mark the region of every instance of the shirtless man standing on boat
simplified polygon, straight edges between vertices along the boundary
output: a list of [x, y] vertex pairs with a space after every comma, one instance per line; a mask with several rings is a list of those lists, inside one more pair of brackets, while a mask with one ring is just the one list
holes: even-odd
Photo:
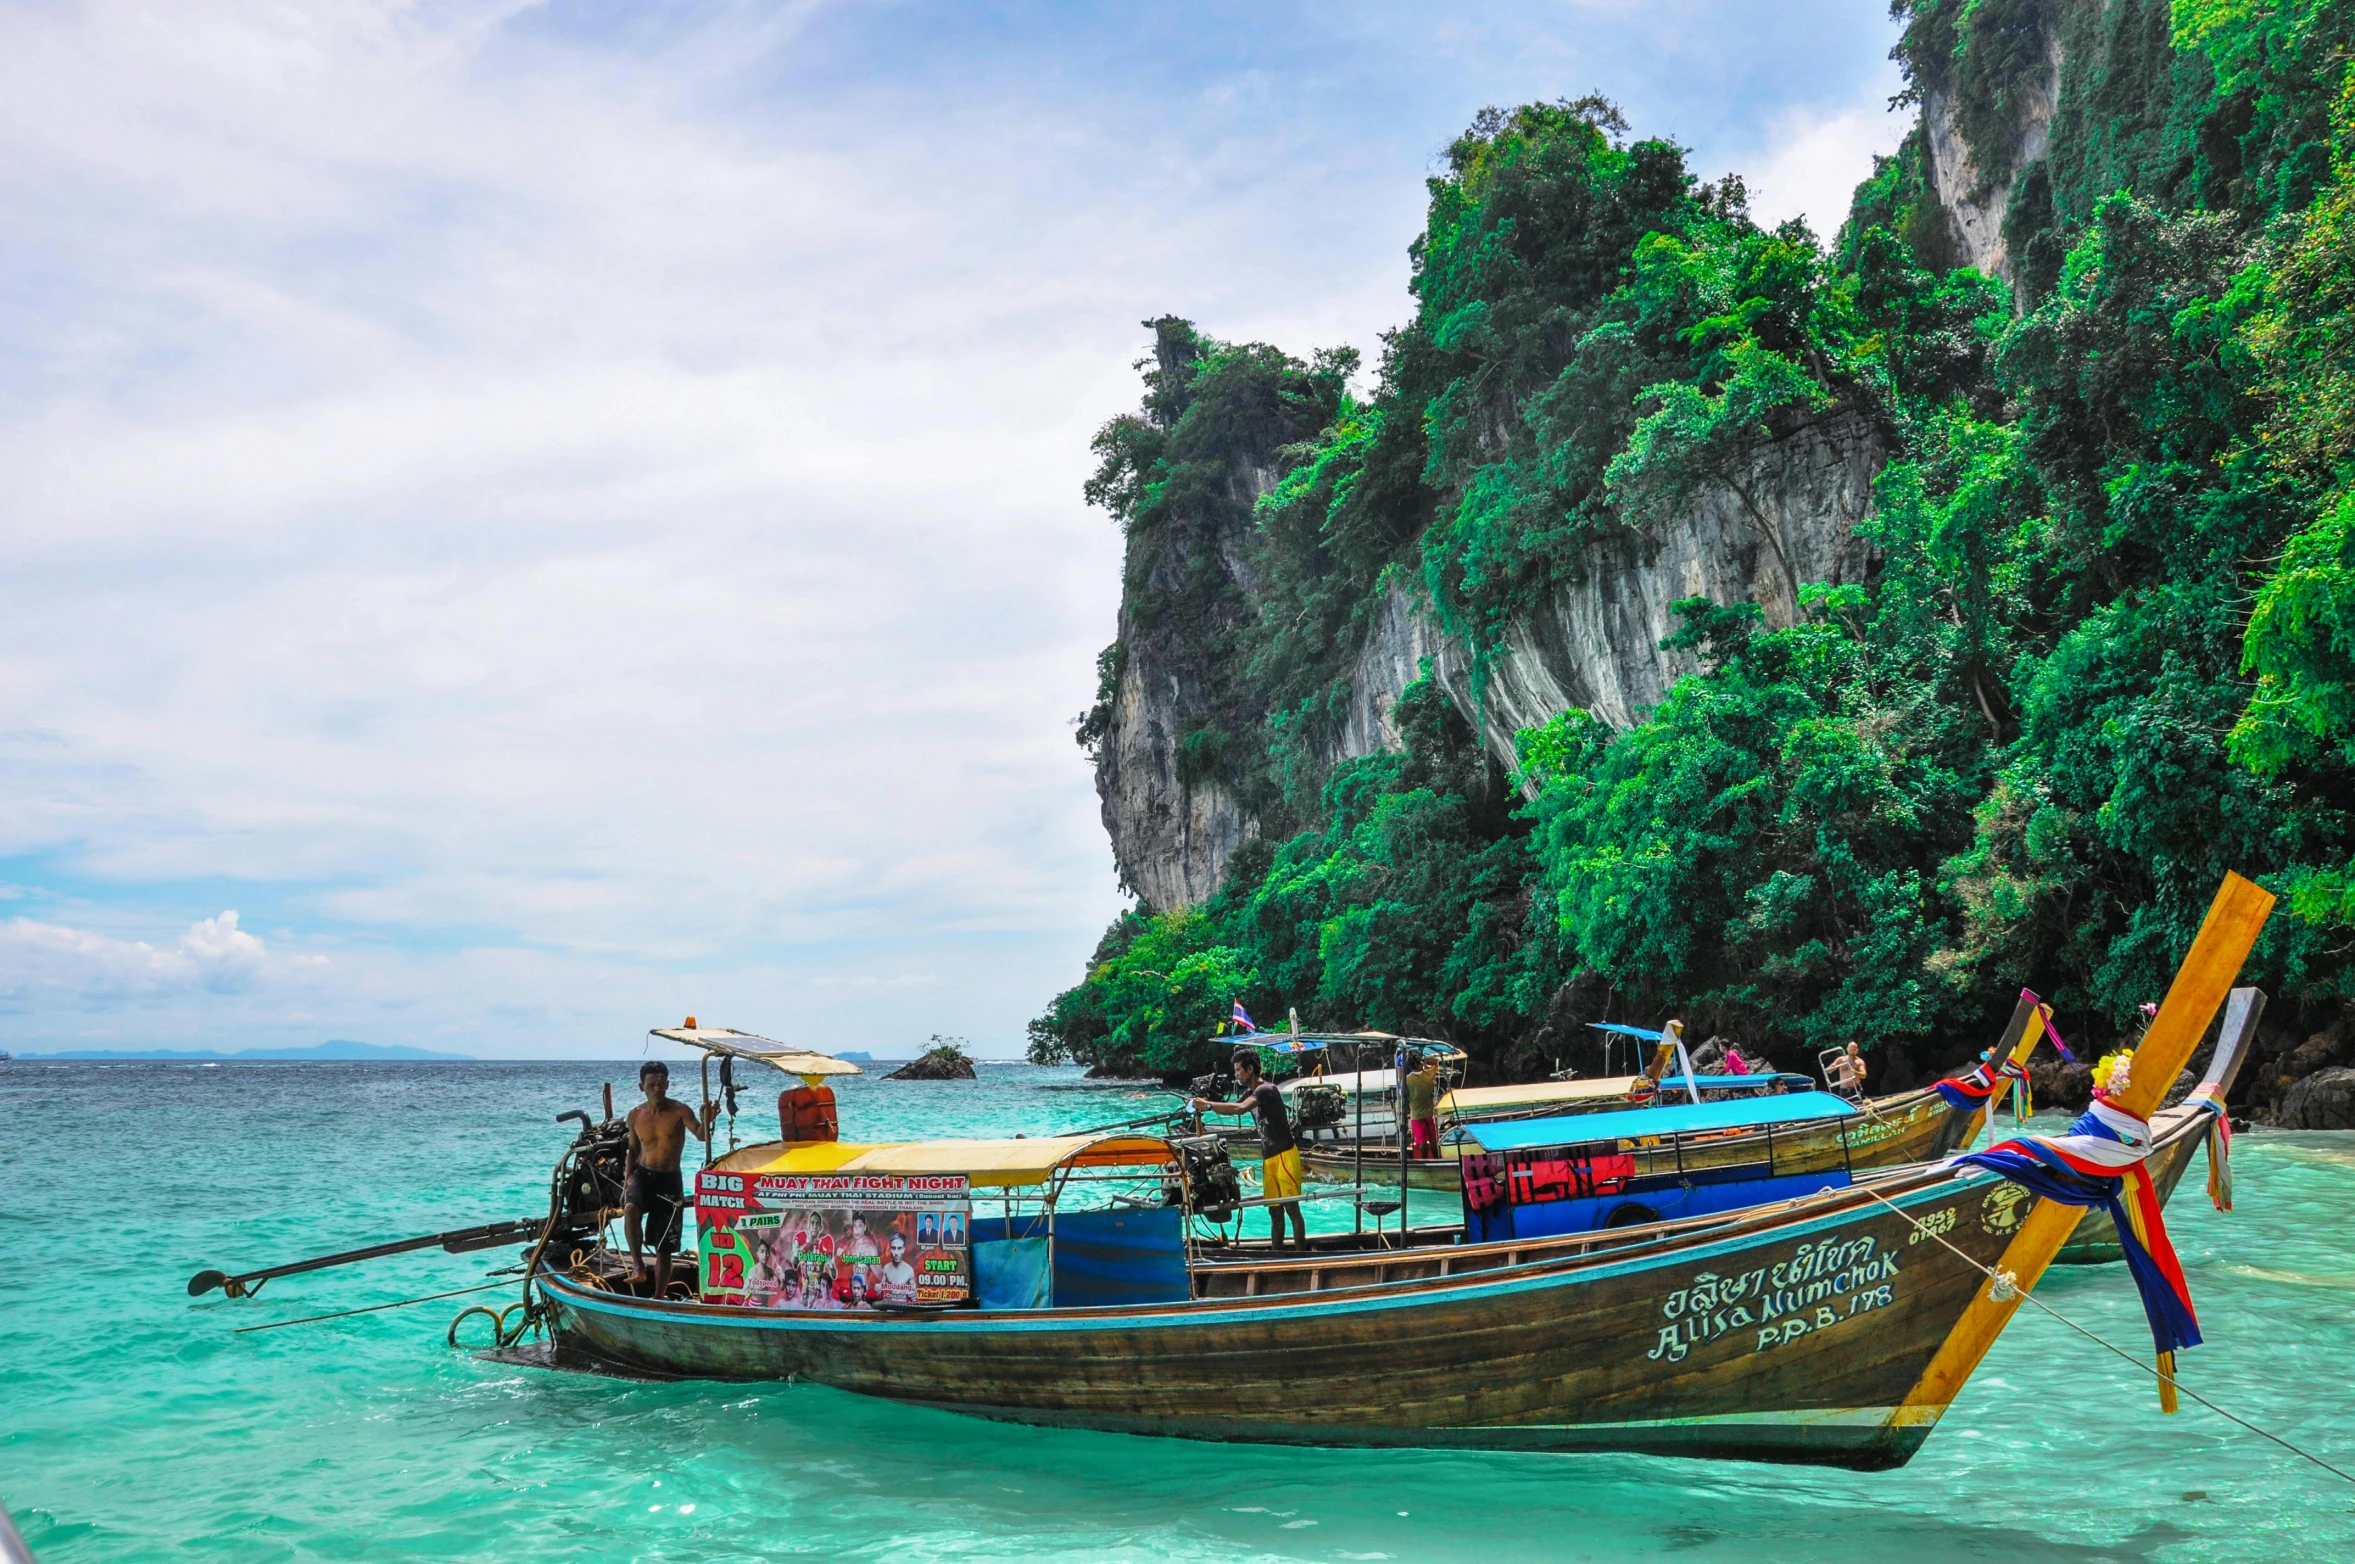
[[1262, 1194], [1269, 1202], [1272, 1247], [1283, 1250], [1287, 1211], [1297, 1232], [1299, 1248], [1309, 1248], [1305, 1219], [1297, 1200], [1302, 1188], [1303, 1169], [1300, 1155], [1279, 1090], [1263, 1078], [1257, 1055], [1238, 1051], [1232, 1063], [1241, 1098], [1235, 1102], [1216, 1102], [1198, 1097], [1191, 1100], [1192, 1111], [1254, 1116], [1262, 1153]]
[[673, 1258], [679, 1246], [681, 1221], [685, 1198], [680, 1166], [686, 1138], [690, 1133], [708, 1145], [710, 1128], [720, 1104], [710, 1103], [702, 1114], [667, 1097], [668, 1069], [662, 1062], [649, 1060], [641, 1066], [638, 1079], [646, 1101], [629, 1111], [625, 1170], [624, 1231], [630, 1246], [633, 1281], [645, 1280], [642, 1229], [651, 1221], [651, 1241], [656, 1253], [656, 1297], [667, 1297]]

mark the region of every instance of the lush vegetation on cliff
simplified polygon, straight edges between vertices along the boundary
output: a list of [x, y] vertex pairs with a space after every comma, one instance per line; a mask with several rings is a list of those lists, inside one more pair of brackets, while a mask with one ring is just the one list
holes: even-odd
[[[1130, 913], [1032, 1030], [1034, 1055], [1180, 1069], [1203, 1062], [1226, 1008], [1451, 1036], [1501, 1070], [1589, 1059], [1585, 1020], [1674, 1014], [1786, 1062], [1849, 1037], [1940, 1064], [1979, 1042], [2023, 983], [2055, 998], [2072, 1027], [2107, 1036], [2158, 992], [2224, 868], [2253, 872], [2290, 895], [2262, 950], [2263, 981], [2317, 1025], [2355, 994], [2355, 113], [2350, 8], [2286, 0], [1901, 0], [1908, 77], [1936, 115], [1866, 182], [1835, 239], [1751, 222], [1738, 182], [1700, 183], [1674, 145], [1638, 139], [1597, 99], [1484, 113], [1450, 149], [1413, 252], [1415, 316], [1392, 335], [1363, 402], [1347, 390], [1353, 359], [1213, 343], [1179, 320], [1159, 321], [1143, 411], [1106, 426], [1091, 494], [1130, 530], [1129, 623], [1205, 640], [1210, 718], [1183, 740], [1187, 766], [1247, 800], [1262, 829], [1205, 906]], [[1586, 568], [1595, 545], [1745, 482], [1811, 423], [1864, 416], [1888, 451], [1868, 528], [1882, 563], [1869, 589], [1787, 581], [1798, 622], [1770, 627], [1754, 604], [1680, 604], [1698, 669], [1625, 733], [1573, 711], [1520, 736], [1509, 772], [1428, 676], [1399, 703], [1404, 749], [1338, 761], [1352, 659], [1389, 590], [1403, 587], [1468, 655], [1472, 705], [1512, 623]], [[2015, 289], [1955, 266], [1959, 240], [1925, 173], [1940, 122], [1960, 129], [1984, 182], [2005, 181]], [[2026, 151], [2054, 45], [2063, 60], [2043, 154]], [[1125, 638], [1081, 741], [1103, 742]], [[1214, 568], [1219, 537], [1241, 538], [1248, 569]], [[1772, 517], [1751, 504], [1768, 554], [1782, 557]]]

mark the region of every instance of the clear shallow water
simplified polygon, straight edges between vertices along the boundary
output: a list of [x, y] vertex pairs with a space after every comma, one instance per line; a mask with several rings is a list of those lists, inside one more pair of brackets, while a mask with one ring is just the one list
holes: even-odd
[[[233, 1269], [544, 1208], [546, 1170], [568, 1135], [551, 1118], [628, 1079], [629, 1065], [13, 1065], [0, 1066], [0, 1438], [0, 1493], [44, 1564], [102, 1560], [619, 1560], [873, 1559], [1562, 1560], [2266, 1560], [2355, 1558], [2355, 1490], [2190, 1404], [2163, 1419], [2149, 1381], [2033, 1310], [2023, 1311], [1915, 1462], [1885, 1475], [1655, 1459], [1259, 1449], [1026, 1429], [894, 1407], [817, 1388], [636, 1384], [487, 1365], [442, 1343], [458, 1299], [327, 1324], [235, 1337], [232, 1327], [466, 1286], [512, 1254], [406, 1256], [274, 1283], [252, 1302], [189, 1301], [184, 1279], [206, 1265]], [[2217, 1216], [2190, 1179], [2169, 1216], [2210, 1344], [2184, 1356], [2186, 1382], [2253, 1420], [2355, 1469], [2355, 1136], [2251, 1134], [2238, 1143], [2239, 1212]], [[1015, 1067], [970, 1084], [852, 1081], [842, 1089], [845, 1131], [855, 1137], [1071, 1128], [1144, 1114], [1161, 1099]], [[2123, 1268], [2055, 1271], [2038, 1295], [2109, 1339], [2146, 1351], [2149, 1342]]]

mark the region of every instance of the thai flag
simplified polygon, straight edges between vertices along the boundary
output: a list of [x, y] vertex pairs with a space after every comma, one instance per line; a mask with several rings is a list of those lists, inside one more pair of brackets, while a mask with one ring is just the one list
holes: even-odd
[[2098, 1101], [2062, 1135], [2022, 1137], [1955, 1159], [1958, 1163], [1988, 1168], [2037, 1194], [2076, 1207], [2104, 1206], [2111, 1216], [2146, 1311], [2157, 1351], [2164, 1356], [2202, 1341], [2183, 1271], [2165, 1230], [2159, 1199], [2145, 1164], [2150, 1147], [2149, 1123], [2110, 1104]]
[[1233, 1003], [1231, 1020], [1234, 1026], [1244, 1033], [1256, 1033], [1259, 1029], [1239, 1001]]

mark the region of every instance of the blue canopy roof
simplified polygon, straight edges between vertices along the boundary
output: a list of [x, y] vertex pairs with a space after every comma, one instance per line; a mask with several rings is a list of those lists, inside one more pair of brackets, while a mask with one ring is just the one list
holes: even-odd
[[1592, 1142], [1834, 1119], [1858, 1115], [1860, 1109], [1843, 1099], [1821, 1091], [1678, 1105], [1464, 1125], [1464, 1134], [1483, 1149], [1491, 1151]]
[[1320, 1051], [1326, 1047], [1324, 1040], [1313, 1038], [1296, 1038], [1286, 1034], [1254, 1033], [1234, 1035], [1214, 1040], [1240, 1047], [1251, 1047], [1279, 1054]]

